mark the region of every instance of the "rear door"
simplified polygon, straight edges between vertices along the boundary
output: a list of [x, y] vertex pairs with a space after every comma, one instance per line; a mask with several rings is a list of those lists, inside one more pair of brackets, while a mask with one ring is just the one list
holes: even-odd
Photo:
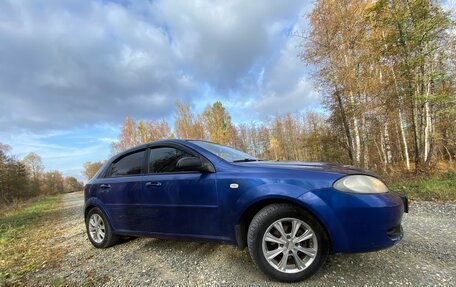
[[216, 174], [193, 171], [176, 171], [176, 165], [179, 159], [186, 157], [200, 156], [184, 147], [176, 145], [165, 145], [150, 148], [147, 163], [148, 174], [143, 177], [141, 202], [147, 205], [148, 217], [143, 219], [142, 229], [146, 229], [153, 233], [171, 234], [202, 237], [216, 237], [220, 235], [220, 213], [216, 183]]
[[142, 218], [143, 214], [136, 208], [141, 199], [142, 180], [144, 176], [147, 150], [143, 149], [128, 154], [121, 157], [112, 163], [103, 179], [100, 180], [98, 187], [98, 192], [100, 200], [104, 203], [108, 210], [111, 217], [111, 222], [114, 228], [118, 231], [135, 231], [139, 229], [138, 221]]

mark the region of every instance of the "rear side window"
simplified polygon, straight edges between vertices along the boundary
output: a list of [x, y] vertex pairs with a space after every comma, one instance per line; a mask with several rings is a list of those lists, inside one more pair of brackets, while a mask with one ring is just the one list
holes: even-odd
[[149, 161], [149, 173], [157, 173], [176, 172], [176, 165], [178, 161], [182, 158], [187, 157], [193, 157], [193, 155], [172, 147], [161, 147], [155, 148], [150, 150]]
[[110, 177], [114, 177], [141, 174], [141, 171], [145, 153], [145, 150], [133, 153], [123, 157], [115, 161], [111, 166], [110, 173]]

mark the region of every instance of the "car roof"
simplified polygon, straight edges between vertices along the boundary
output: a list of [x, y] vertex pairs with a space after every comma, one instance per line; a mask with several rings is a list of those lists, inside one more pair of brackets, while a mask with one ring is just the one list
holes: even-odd
[[121, 155], [130, 153], [141, 149], [148, 148], [148, 147], [162, 143], [164, 144], [175, 143], [183, 143], [195, 141], [199, 141], [210, 142], [208, 141], [196, 139], [164, 139], [162, 140], [153, 141], [143, 144], [132, 147], [114, 155], [114, 157], [117, 157]]
[[123, 151], [118, 153], [114, 155], [110, 158], [109, 162], [111, 162], [116, 159], [130, 153], [134, 152], [138, 150], [145, 149], [151, 146], [153, 146], [161, 144], [184, 144], [191, 142], [199, 141], [200, 142], [205, 142], [214, 144], [218, 144], [209, 141], [198, 139], [163, 139], [161, 140], [153, 141], [143, 144], [135, 146]]

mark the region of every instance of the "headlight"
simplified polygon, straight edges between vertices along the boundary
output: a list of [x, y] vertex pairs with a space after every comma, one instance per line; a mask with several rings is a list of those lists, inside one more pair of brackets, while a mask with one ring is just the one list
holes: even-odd
[[333, 185], [334, 188], [340, 191], [346, 192], [357, 193], [385, 193], [389, 191], [387, 186], [380, 180], [374, 177], [365, 175], [350, 175], [342, 178], [336, 181]]

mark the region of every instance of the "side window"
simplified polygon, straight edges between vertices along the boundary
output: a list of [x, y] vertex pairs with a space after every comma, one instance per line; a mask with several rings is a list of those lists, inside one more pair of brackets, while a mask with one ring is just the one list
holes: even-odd
[[149, 161], [149, 173], [161, 173], [172, 172], [176, 171], [176, 165], [178, 161], [182, 158], [187, 157], [193, 157], [193, 155], [171, 147], [160, 147], [158, 148], [154, 148], [150, 150]]
[[145, 154], [145, 150], [133, 153], [123, 157], [115, 161], [111, 166], [110, 177], [115, 177], [129, 175], [134, 175], [141, 174], [141, 170]]

